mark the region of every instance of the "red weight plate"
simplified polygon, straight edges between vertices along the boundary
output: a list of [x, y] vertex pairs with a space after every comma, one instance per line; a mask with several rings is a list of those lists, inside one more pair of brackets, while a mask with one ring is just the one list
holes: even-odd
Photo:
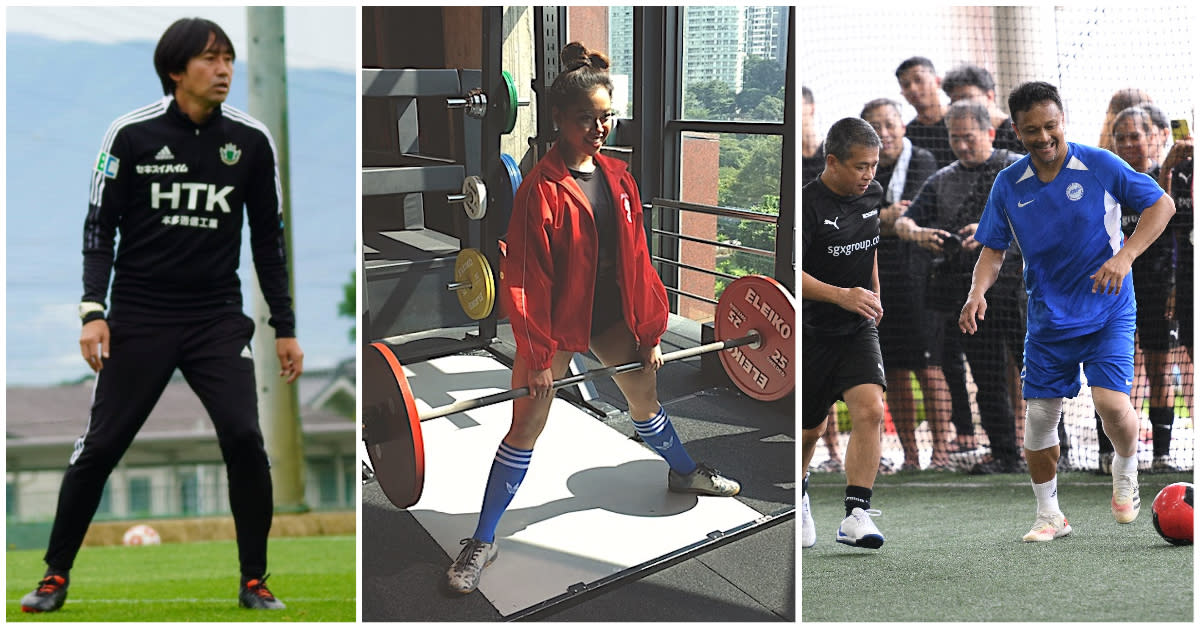
[[716, 312], [715, 335], [718, 340], [729, 340], [743, 337], [752, 330], [758, 331], [763, 339], [761, 346], [745, 345], [720, 351], [720, 359], [726, 372], [739, 389], [755, 399], [766, 401], [778, 400], [791, 393], [795, 386], [794, 360], [796, 344], [793, 335], [795, 320], [795, 299], [781, 284], [772, 278], [758, 275], [749, 275], [740, 278], [728, 285], [719, 301]]
[[364, 350], [362, 370], [363, 384], [363, 427], [366, 446], [378, 483], [390, 501], [399, 508], [409, 508], [421, 498], [424, 481], [424, 452], [420, 419], [414, 398], [402, 366], [388, 346], [382, 343], [373, 343]]

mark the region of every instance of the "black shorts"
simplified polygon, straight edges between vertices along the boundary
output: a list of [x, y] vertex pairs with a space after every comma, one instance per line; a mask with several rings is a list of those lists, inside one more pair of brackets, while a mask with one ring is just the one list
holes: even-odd
[[1167, 318], [1167, 304], [1172, 287], [1167, 273], [1140, 269], [1135, 265], [1133, 275], [1136, 306], [1136, 323], [1139, 345], [1143, 350], [1166, 351], [1170, 349], [1171, 323]]
[[608, 278], [598, 277], [595, 286], [595, 293], [592, 311], [592, 319], [590, 336], [594, 338], [602, 334], [618, 322], [623, 321], [623, 303], [620, 288], [616, 281], [615, 277]]
[[805, 335], [802, 341], [803, 364], [802, 415], [802, 425], [805, 430], [818, 427], [825, 418], [831, 405], [841, 399], [844, 391], [857, 385], [875, 383], [886, 389], [886, 383], [877, 330], [873, 325], [867, 325], [853, 335], [820, 337]]

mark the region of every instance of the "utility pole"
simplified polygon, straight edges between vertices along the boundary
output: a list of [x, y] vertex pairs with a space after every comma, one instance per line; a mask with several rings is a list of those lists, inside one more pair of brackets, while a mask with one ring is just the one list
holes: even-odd
[[[305, 500], [305, 469], [297, 388], [298, 382], [289, 385], [280, 377], [273, 330], [268, 324], [270, 313], [255, 272], [252, 281], [253, 309], [256, 328], [253, 344], [259, 417], [271, 466], [275, 511], [280, 512], [303, 512], [309, 510]], [[290, 260], [294, 262], [296, 256], [292, 247], [289, 184], [287, 91], [284, 39], [284, 7], [255, 6], [247, 8], [249, 92], [249, 113], [267, 126], [275, 143], [278, 171], [281, 178], [281, 198], [285, 245]], [[294, 305], [296, 300], [293, 275], [294, 263], [288, 263], [288, 286]]]

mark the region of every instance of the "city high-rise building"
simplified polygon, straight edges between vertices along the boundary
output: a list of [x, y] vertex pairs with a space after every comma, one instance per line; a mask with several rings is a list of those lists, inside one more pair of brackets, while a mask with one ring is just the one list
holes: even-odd
[[683, 83], [685, 91], [688, 85], [711, 81], [724, 82], [734, 94], [741, 90], [746, 31], [745, 25], [746, 7], [730, 6], [689, 6], [684, 9], [684, 54]]
[[783, 65], [786, 57], [786, 28], [787, 6], [746, 6], [745, 11], [745, 53], [764, 59], [774, 60]]
[[609, 24], [608, 33], [608, 52], [610, 59], [615, 91], [613, 107], [621, 116], [632, 117], [632, 83], [633, 67], [632, 48], [633, 26], [633, 6], [609, 6], [608, 11]]

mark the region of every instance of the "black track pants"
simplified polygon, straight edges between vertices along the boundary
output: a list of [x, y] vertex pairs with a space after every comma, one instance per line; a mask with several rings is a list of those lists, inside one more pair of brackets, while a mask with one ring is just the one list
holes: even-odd
[[242, 576], [257, 578], [265, 574], [267, 537], [272, 522], [273, 502], [269, 465], [258, 421], [253, 362], [248, 347], [255, 324], [242, 314], [220, 315], [204, 322], [184, 325], [134, 325], [110, 320], [111, 350], [96, 381], [90, 417], [85, 435], [77, 442], [60, 489], [57, 509], [45, 561], [53, 569], [70, 570], [101, 498], [106, 481], [154, 407], [175, 369], [179, 369], [206, 409], [214, 425], [227, 470], [231, 510], [234, 517]]

